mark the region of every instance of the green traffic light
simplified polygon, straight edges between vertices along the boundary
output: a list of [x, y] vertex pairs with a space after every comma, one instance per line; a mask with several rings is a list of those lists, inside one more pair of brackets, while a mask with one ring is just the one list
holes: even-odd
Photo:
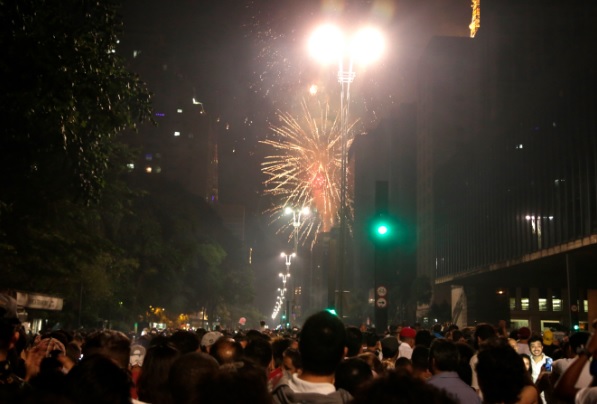
[[382, 236], [387, 234], [389, 230], [387, 226], [385, 225], [379, 225], [377, 228], [377, 233]]

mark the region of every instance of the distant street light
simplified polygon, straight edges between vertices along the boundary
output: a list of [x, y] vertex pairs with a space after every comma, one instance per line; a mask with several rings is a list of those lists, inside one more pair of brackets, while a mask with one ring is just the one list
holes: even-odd
[[299, 229], [301, 225], [301, 221], [302, 217], [310, 214], [310, 207], [304, 207], [300, 209], [294, 209], [290, 207], [286, 207], [284, 211], [285, 214], [288, 215], [292, 214], [292, 223], [294, 230], [293, 239], [294, 237], [294, 255], [298, 252]]
[[[317, 28], [310, 38], [309, 45], [311, 55], [324, 64], [333, 63], [338, 63], [338, 80], [341, 86], [340, 123], [342, 140], [341, 149], [341, 181], [340, 204], [340, 230], [338, 248], [338, 261], [336, 287], [339, 292], [337, 301], [335, 305], [340, 318], [343, 318], [343, 308], [342, 295], [344, 288], [344, 272], [346, 248], [347, 214], [346, 200], [347, 184], [347, 161], [348, 121], [350, 98], [350, 85], [357, 74], [353, 69], [354, 63], [365, 64], [372, 62], [381, 56], [385, 45], [382, 34], [376, 29], [369, 27], [359, 30], [350, 41], [346, 41], [343, 34], [339, 28], [329, 24]], [[344, 69], [347, 61], [348, 68]]]
[[[285, 290], [287, 278], [290, 278], [291, 274], [290, 273], [290, 267], [292, 259], [292, 258], [296, 256], [296, 254], [295, 253], [287, 254], [284, 252], [282, 252], [281, 255], [282, 258], [285, 258], [286, 272], [286, 274], [280, 273], [279, 276], [282, 277], [284, 286], [284, 290]], [[289, 325], [290, 323], [290, 300], [286, 298], [286, 318]], [[293, 294], [294, 296], [294, 291]]]

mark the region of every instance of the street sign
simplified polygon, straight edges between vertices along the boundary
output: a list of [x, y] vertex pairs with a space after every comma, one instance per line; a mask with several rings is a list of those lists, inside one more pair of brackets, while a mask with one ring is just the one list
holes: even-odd
[[377, 299], [376, 304], [378, 308], [386, 308], [387, 304], [387, 300], [385, 298], [381, 297]]
[[385, 286], [381, 286], [377, 287], [377, 295], [380, 297], [385, 297], [387, 294], [387, 290]]

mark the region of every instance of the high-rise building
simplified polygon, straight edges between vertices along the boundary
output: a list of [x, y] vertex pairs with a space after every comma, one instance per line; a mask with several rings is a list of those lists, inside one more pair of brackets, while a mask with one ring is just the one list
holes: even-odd
[[574, 324], [590, 318], [592, 289], [597, 287], [597, 277], [593, 269], [597, 261], [597, 117], [593, 112], [597, 107], [597, 56], [593, 50], [597, 32], [592, 26], [597, 13], [595, 4], [579, 1], [518, 1], [486, 0], [481, 4], [480, 24], [474, 38], [434, 38], [423, 56], [420, 69], [417, 147], [418, 173], [417, 195], [419, 246], [417, 266], [419, 274], [430, 276], [434, 284], [434, 303], [450, 302], [453, 320], [462, 325], [483, 321], [511, 320], [514, 326], [528, 325], [537, 331], [552, 323]]

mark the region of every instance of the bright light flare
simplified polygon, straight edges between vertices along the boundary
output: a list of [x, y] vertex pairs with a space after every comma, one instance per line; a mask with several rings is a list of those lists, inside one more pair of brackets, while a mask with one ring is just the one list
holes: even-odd
[[326, 24], [316, 29], [310, 37], [308, 46], [311, 55], [320, 62], [324, 64], [336, 63], [342, 57], [345, 46], [343, 35], [339, 28], [330, 24]]
[[328, 64], [340, 61], [342, 58], [349, 57], [352, 61], [361, 65], [365, 65], [374, 62], [380, 58], [385, 48], [385, 42], [384, 37], [380, 30], [372, 27], [365, 27], [356, 32], [349, 41], [345, 40], [344, 35], [338, 27], [327, 24], [316, 29], [311, 36], [309, 42], [309, 50], [311, 55], [323, 64]]
[[358, 31], [352, 39], [350, 48], [352, 55], [354, 61], [360, 64], [366, 64], [371, 63], [379, 59], [383, 53], [385, 46], [384, 37], [380, 31], [371, 27], [367, 27]]

